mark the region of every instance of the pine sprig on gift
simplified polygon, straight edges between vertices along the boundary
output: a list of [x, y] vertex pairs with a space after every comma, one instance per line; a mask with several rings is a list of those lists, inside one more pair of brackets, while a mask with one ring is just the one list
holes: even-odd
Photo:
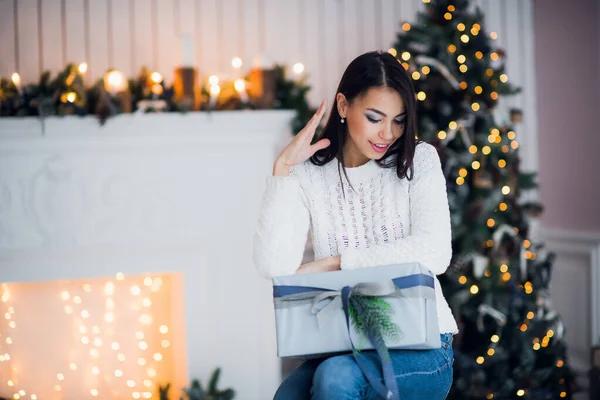
[[[392, 320], [393, 314], [393, 310], [387, 301], [381, 298], [372, 296], [366, 296], [352, 295], [349, 300], [349, 313], [352, 324], [356, 332], [376, 343], [371, 344], [376, 348], [385, 347], [385, 339], [396, 340], [402, 335], [402, 331]], [[355, 351], [360, 352], [359, 347]]]

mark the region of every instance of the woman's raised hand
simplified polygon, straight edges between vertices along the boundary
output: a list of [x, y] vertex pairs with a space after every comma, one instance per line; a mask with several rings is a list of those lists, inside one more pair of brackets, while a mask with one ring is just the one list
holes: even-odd
[[318, 126], [325, 112], [327, 104], [326, 98], [324, 99], [317, 111], [306, 125], [292, 140], [279, 155], [276, 160], [274, 165], [273, 172], [274, 176], [288, 176], [290, 168], [305, 161], [309, 158], [316, 152], [330, 145], [329, 139], [320, 139], [316, 144], [311, 144]]

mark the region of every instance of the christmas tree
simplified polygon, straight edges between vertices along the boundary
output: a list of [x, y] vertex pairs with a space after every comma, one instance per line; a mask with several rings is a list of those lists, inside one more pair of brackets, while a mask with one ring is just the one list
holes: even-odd
[[[520, 171], [518, 142], [511, 121], [496, 121], [494, 111], [500, 97], [517, 93], [519, 89], [509, 84], [505, 73], [504, 52], [494, 47], [495, 34], [486, 32], [481, 11], [466, 0], [423, 0], [426, 5], [413, 25], [404, 23], [391, 52], [412, 76], [419, 103], [419, 138], [438, 147], [446, 178], [452, 221], [454, 255], [451, 266], [441, 278], [443, 290], [459, 324], [460, 333], [455, 338], [454, 382], [449, 399], [549, 399], [572, 398], [574, 376], [567, 365], [563, 323], [550, 303], [549, 286], [554, 254], [535, 238], [534, 228], [543, 207], [538, 201], [523, 201], [521, 194], [536, 187], [535, 173], [526, 174]], [[519, 113], [512, 112], [512, 122], [518, 121]]]

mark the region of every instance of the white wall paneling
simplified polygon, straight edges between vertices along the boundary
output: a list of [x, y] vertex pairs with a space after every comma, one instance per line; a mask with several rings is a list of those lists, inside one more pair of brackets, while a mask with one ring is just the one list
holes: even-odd
[[541, 232], [542, 240], [547, 244], [548, 248], [556, 253], [557, 258], [553, 266], [553, 273], [551, 283], [551, 294], [553, 301], [565, 324], [570, 361], [579, 373], [586, 374], [590, 367], [590, 346], [595, 345], [600, 345], [600, 233], [575, 232], [544, 228]]

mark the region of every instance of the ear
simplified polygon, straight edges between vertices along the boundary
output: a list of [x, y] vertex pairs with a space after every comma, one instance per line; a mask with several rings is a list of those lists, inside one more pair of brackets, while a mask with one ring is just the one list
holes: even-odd
[[337, 107], [338, 112], [341, 118], [346, 118], [349, 105], [349, 103], [346, 97], [343, 93], [337, 93], [336, 97]]

